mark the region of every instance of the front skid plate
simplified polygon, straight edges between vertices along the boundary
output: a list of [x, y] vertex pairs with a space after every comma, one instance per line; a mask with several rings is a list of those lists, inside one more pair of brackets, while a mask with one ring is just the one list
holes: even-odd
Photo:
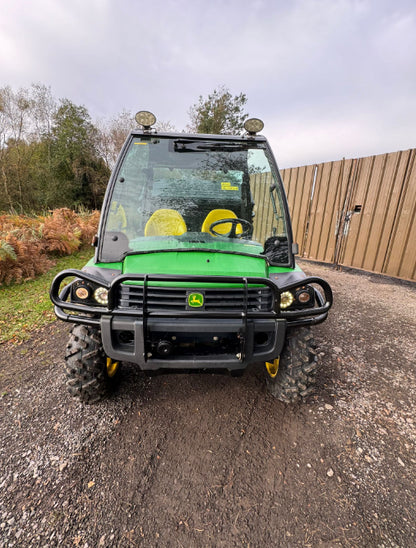
[[[145, 328], [142, 319], [135, 318], [114, 318], [104, 315], [101, 319], [101, 331], [104, 349], [107, 355], [116, 360], [131, 362], [138, 364], [142, 370], [173, 369], [194, 369], [205, 368], [234, 370], [244, 368], [251, 363], [269, 361], [280, 355], [285, 340], [286, 326], [286, 320], [265, 320], [259, 319], [247, 321], [244, 344], [244, 354], [240, 352], [208, 355], [198, 355], [155, 357], [145, 341], [144, 333], [146, 329], [146, 341], [159, 337], [163, 339], [169, 338], [172, 333], [189, 335], [201, 333], [208, 334], [225, 334], [239, 336], [243, 329], [243, 321], [235, 319], [217, 319], [213, 322], [208, 320], [160, 319], [149, 319]], [[131, 338], [128, 343], [123, 343], [118, 336], [119, 333], [129, 333]]]

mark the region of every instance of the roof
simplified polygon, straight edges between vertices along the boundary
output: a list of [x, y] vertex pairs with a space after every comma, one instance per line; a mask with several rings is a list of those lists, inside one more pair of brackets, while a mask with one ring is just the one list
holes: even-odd
[[170, 133], [164, 132], [158, 132], [155, 130], [150, 131], [137, 128], [131, 131], [131, 135], [136, 136], [155, 136], [167, 138], [186, 139], [198, 140], [235, 141], [247, 142], [248, 141], [263, 142], [267, 141], [266, 137], [259, 135], [251, 135], [247, 134], [243, 135], [230, 135], [208, 134], [194, 134], [174, 132]]

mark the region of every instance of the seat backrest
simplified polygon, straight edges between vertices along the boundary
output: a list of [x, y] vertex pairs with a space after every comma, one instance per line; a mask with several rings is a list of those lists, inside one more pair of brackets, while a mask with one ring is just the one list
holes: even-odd
[[[237, 218], [236, 214], [232, 210], [224, 209], [214, 209], [209, 212], [204, 221], [202, 225], [201, 231], [204, 232], [210, 233], [209, 228], [214, 222], [224, 219]], [[232, 227], [230, 223], [225, 223], [217, 226], [214, 230], [220, 234], [228, 234], [231, 230]], [[242, 234], [242, 226], [238, 225], [236, 230], [236, 234]]]
[[126, 229], [127, 225], [127, 220], [125, 210], [123, 206], [117, 202], [113, 201], [110, 207], [110, 212], [107, 221], [106, 230], [115, 231], [122, 231]]
[[154, 212], [149, 219], [146, 224], [144, 232], [145, 236], [178, 236], [187, 232], [187, 226], [182, 216], [178, 211], [171, 209], [159, 209]]

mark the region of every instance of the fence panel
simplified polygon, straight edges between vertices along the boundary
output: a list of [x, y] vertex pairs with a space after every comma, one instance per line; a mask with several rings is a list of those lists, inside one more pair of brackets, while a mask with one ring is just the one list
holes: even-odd
[[[375, 156], [361, 159], [359, 163], [358, 176], [349, 202], [348, 213], [349, 219], [344, 232], [345, 244], [339, 264], [355, 267], [374, 272], [382, 272], [384, 261], [398, 206], [403, 178], [408, 160], [408, 153], [395, 153]], [[360, 212], [354, 213], [354, 208], [361, 208]]]
[[289, 208], [291, 215], [294, 241], [299, 244], [299, 253], [302, 255], [304, 251], [309, 220], [310, 210], [310, 200], [317, 166], [311, 165], [301, 167], [282, 170], [281, 174], [284, 182], [288, 200]]
[[415, 248], [416, 228], [416, 149], [357, 159], [339, 161], [283, 170], [282, 175], [287, 193], [293, 224], [294, 239], [299, 243], [301, 256], [322, 261], [410, 279], [416, 279], [416, 252]]
[[270, 234], [271, 228], [273, 224], [274, 216], [271, 201], [269, 198], [270, 191], [271, 177], [270, 173], [254, 174], [250, 176], [250, 186], [254, 202], [255, 203], [254, 210], [255, 215], [253, 219], [253, 235], [254, 239], [264, 242]]
[[409, 160], [396, 217], [382, 270], [382, 272], [392, 276], [416, 280], [416, 151], [414, 148], [409, 155]]
[[338, 234], [341, 224], [350, 166], [352, 161], [338, 161], [325, 163], [318, 166], [318, 170], [315, 187], [312, 199], [311, 215], [308, 236], [307, 244], [305, 248], [305, 252], [308, 257], [326, 262], [334, 262], [336, 246]]

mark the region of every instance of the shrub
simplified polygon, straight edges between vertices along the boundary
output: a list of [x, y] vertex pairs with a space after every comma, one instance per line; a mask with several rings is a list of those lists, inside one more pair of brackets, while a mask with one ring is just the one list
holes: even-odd
[[20, 283], [46, 271], [54, 264], [53, 256], [69, 255], [90, 242], [98, 227], [99, 212], [83, 212], [78, 214], [71, 210], [63, 208], [52, 211], [49, 215], [33, 217], [22, 215], [0, 215], [0, 284]]

